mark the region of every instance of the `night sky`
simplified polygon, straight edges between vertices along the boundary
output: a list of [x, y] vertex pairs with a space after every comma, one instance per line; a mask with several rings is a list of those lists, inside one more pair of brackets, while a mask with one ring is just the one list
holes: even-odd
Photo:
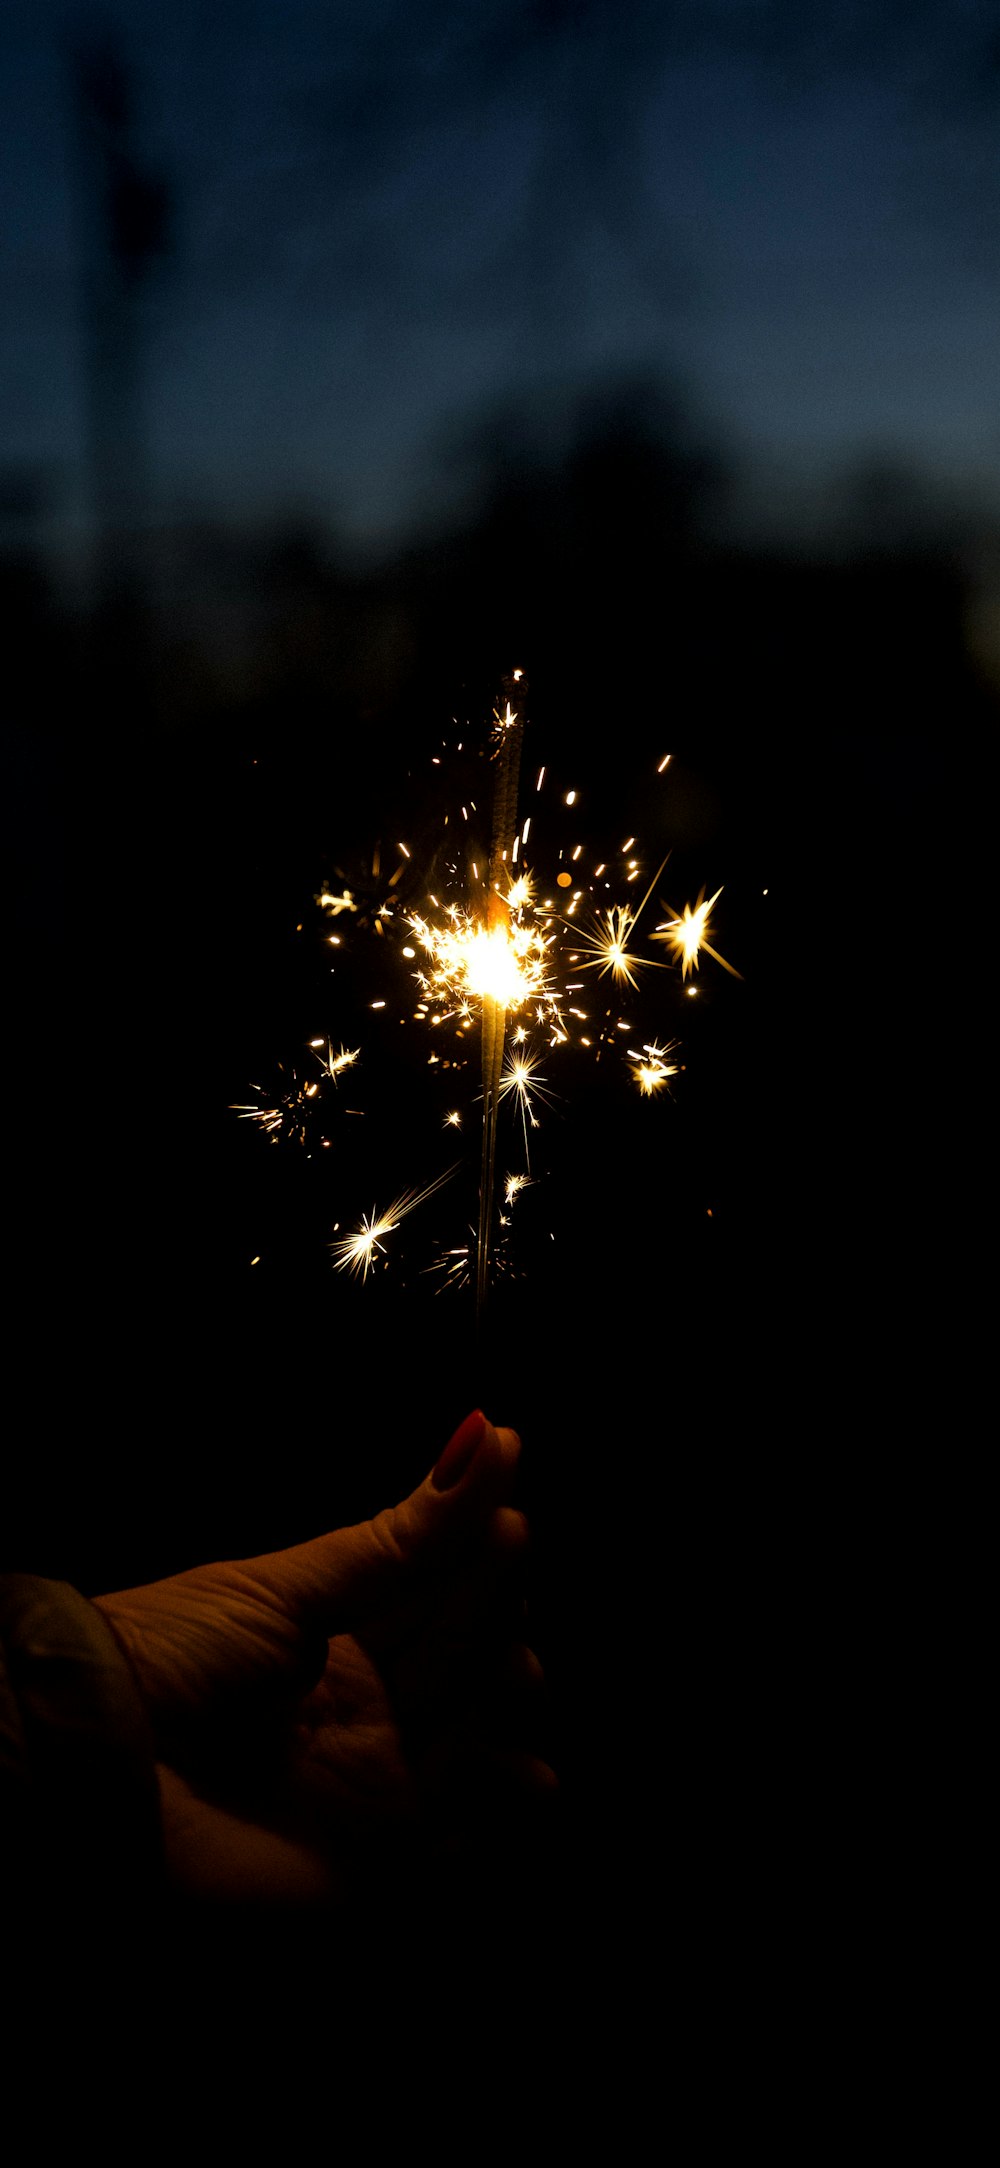
[[164, 520], [308, 508], [353, 545], [386, 551], [462, 483], [461, 445], [488, 415], [527, 398], [549, 400], [549, 431], [579, 388], [615, 373], [640, 373], [680, 386], [695, 425], [723, 446], [739, 477], [729, 519], [764, 530], [843, 524], [871, 466], [891, 466], [947, 520], [997, 518], [996, 27], [988, 4], [917, 0], [878, 9], [706, 0], [671, 6], [579, 0], [577, 4], [306, 5], [127, 7], [101, 18], [40, 2], [6, 17], [2, 33], [4, 458], [8, 471], [38, 478], [50, 547], [72, 553], [87, 522], [81, 264], [93, 215], [80, 150], [72, 55], [106, 42], [129, 72], [133, 149], [142, 174], [167, 190], [166, 218], [144, 282], [143, 370], [152, 517]]

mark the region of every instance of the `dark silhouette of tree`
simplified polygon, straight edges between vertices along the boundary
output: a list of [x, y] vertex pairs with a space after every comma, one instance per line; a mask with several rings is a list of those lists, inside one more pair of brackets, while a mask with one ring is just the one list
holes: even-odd
[[144, 528], [150, 514], [148, 419], [145, 410], [145, 299], [154, 270], [169, 250], [169, 194], [164, 180], [150, 168], [142, 152], [136, 109], [136, 84], [118, 35], [97, 27], [70, 46], [68, 57], [73, 92], [81, 241], [81, 286], [90, 506], [94, 525], [96, 622], [104, 703], [118, 706], [128, 721], [148, 695], [148, 588]]

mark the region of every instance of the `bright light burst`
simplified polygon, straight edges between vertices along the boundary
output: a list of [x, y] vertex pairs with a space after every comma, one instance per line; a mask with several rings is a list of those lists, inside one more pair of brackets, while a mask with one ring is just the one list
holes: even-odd
[[342, 1046], [337, 1054], [333, 1053], [332, 1042], [328, 1041], [326, 1057], [318, 1057], [323, 1074], [328, 1077], [335, 1083], [341, 1073], [358, 1061], [360, 1054], [360, 1048], [349, 1050]]
[[549, 982], [551, 937], [544, 935], [536, 924], [525, 923], [501, 904], [493, 924], [456, 905], [449, 906], [442, 920], [435, 922], [420, 914], [412, 914], [407, 922], [430, 959], [430, 968], [415, 973], [425, 999], [449, 1013], [491, 1000], [505, 1011], [517, 1011], [530, 1002], [541, 1002], [546, 1010], [557, 1013], [557, 1002]]
[[555, 1095], [547, 1088], [546, 1079], [539, 1072], [537, 1057], [511, 1047], [506, 1054], [498, 1095], [503, 1098], [516, 1093], [519, 1104], [534, 1128], [539, 1125], [533, 1110], [534, 1102], [551, 1103]]
[[545, 1078], [539, 1074], [537, 1057], [513, 1044], [507, 1051], [502, 1069], [498, 1091], [499, 1100], [515, 1095], [521, 1113], [526, 1165], [530, 1171], [528, 1124], [535, 1130], [539, 1125], [534, 1104], [552, 1103], [555, 1096], [548, 1088]]
[[645, 1043], [640, 1053], [629, 1050], [628, 1058], [634, 1064], [633, 1073], [640, 1092], [645, 1096], [652, 1096], [664, 1086], [670, 1078], [678, 1073], [677, 1065], [670, 1062], [668, 1056], [676, 1050], [676, 1042], [672, 1041], [663, 1046], [655, 1042]]
[[532, 905], [535, 897], [535, 883], [532, 875], [526, 868], [512, 881], [505, 900], [511, 911], [521, 911]]
[[370, 1217], [364, 1216], [360, 1227], [348, 1237], [342, 1237], [330, 1245], [336, 1270], [350, 1269], [364, 1280], [375, 1263], [376, 1255], [385, 1256], [383, 1237], [395, 1231], [402, 1220], [448, 1181], [457, 1169], [453, 1167], [422, 1189], [405, 1192], [383, 1213], [379, 1214], [374, 1207]]
[[[505, 711], [502, 715], [498, 709], [494, 709], [493, 714], [494, 728], [497, 738], [501, 739], [507, 731], [515, 727], [519, 718], [516, 710], [512, 708], [509, 698], [506, 703]], [[519, 677], [521, 672], [514, 675]]]
[[710, 944], [707, 938], [711, 923], [709, 914], [723, 891], [721, 887], [706, 903], [703, 888], [693, 911], [690, 905], [685, 905], [683, 915], [675, 915], [668, 924], [657, 929], [650, 938], [668, 943], [682, 959], [682, 979], [686, 979], [691, 968], [699, 969], [699, 954], [702, 949], [734, 977], [742, 977]]
[[616, 984], [626, 984], [635, 989], [638, 984], [636, 971], [651, 960], [634, 957], [627, 949], [628, 939], [638, 916], [626, 905], [610, 907], [596, 917], [592, 930], [580, 932], [576, 937], [581, 947], [588, 949], [592, 952], [581, 958], [581, 968], [598, 970], [601, 977], [611, 974]]
[[[463, 1287], [476, 1279], [478, 1315], [489, 1274], [510, 1272], [505, 1233], [492, 1240], [489, 1217], [495, 1192], [507, 1210], [538, 1175], [531, 1170], [529, 1136], [540, 1128], [539, 1112], [556, 1098], [540, 1068], [540, 1047], [622, 1052], [639, 1094], [653, 1098], [678, 1075], [677, 1041], [637, 1036], [651, 1024], [631, 997], [645, 992], [644, 972], [664, 969], [668, 958], [634, 953], [637, 928], [664, 872], [665, 859], [647, 887], [637, 838], [591, 843], [580, 824], [581, 791], [549, 784], [550, 809], [538, 805], [547, 771], [539, 768], [528, 818], [518, 806], [518, 767], [525, 720], [516, 671], [504, 686], [516, 695], [494, 707], [488, 752], [494, 781], [492, 834], [466, 780], [443, 815], [441, 839], [427, 863], [428, 885], [420, 885], [419, 854], [398, 842], [395, 870], [381, 873], [381, 846], [376, 845], [369, 874], [352, 889], [337, 867], [337, 886], [324, 886], [314, 900], [339, 929], [325, 938], [340, 949], [342, 920], [352, 936], [375, 932], [386, 963], [397, 954], [420, 989], [412, 1008], [421, 1027], [433, 1026], [428, 1064], [448, 1078], [438, 1117], [444, 1129], [468, 1128], [459, 1098], [459, 1074], [475, 1060], [472, 1041], [482, 1037], [483, 1139], [479, 1227], [468, 1244], [442, 1250], [434, 1267], [442, 1286]], [[310, 1042], [321, 1075], [311, 1082], [283, 1068], [279, 1085], [250, 1087], [256, 1103], [234, 1109], [270, 1137], [306, 1140], [314, 1126], [309, 1110], [329, 1101], [329, 1088], [361, 1060], [361, 1051], [322, 1037]], [[364, 1280], [386, 1260], [388, 1241], [404, 1218], [452, 1178], [454, 1167], [421, 1189], [407, 1190], [382, 1212], [376, 1208], [329, 1244], [334, 1266]], [[737, 979], [741, 975], [711, 946], [712, 916], [722, 888], [679, 913], [661, 898], [663, 918], [649, 938], [666, 947], [686, 983], [705, 952]], [[500, 1175], [495, 1161], [497, 1106], [507, 1098], [520, 1114], [525, 1171]], [[400, 988], [380, 981], [371, 987], [370, 1009], [396, 1011]], [[613, 883], [645, 886], [643, 900], [605, 902]], [[536, 873], [523, 862], [530, 835]], [[587, 972], [610, 983], [599, 995]], [[671, 758], [664, 755], [655, 772], [662, 778]], [[512, 1223], [501, 1211], [500, 1230]], [[576, 922], [590, 912], [589, 928]]]

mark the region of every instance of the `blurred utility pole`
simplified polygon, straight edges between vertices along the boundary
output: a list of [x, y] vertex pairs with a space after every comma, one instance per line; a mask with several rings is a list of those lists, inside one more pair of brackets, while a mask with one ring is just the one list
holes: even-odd
[[155, 265], [168, 252], [168, 188], [146, 166], [137, 141], [134, 83], [114, 33], [101, 33], [75, 43], [70, 59], [81, 211], [83, 341], [89, 482], [94, 541], [93, 629], [98, 699], [113, 733], [137, 720], [149, 702], [149, 563], [147, 541], [150, 499], [144, 390], [145, 303]]

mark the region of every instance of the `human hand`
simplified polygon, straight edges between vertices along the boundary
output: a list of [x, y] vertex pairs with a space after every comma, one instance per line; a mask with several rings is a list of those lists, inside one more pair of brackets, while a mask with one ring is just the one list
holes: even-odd
[[412, 1857], [448, 1857], [497, 1817], [519, 1812], [556, 1788], [555, 1773], [532, 1749], [542, 1667], [520, 1638], [523, 1608], [515, 1585], [529, 1539], [525, 1515], [509, 1506], [521, 1441], [477, 1414], [464, 1423], [434, 1474], [452, 1484], [441, 1490], [430, 1475], [408, 1498], [365, 1522], [259, 1558], [200, 1567], [149, 1586], [95, 1598], [135, 1671], [155, 1730], [168, 1866], [176, 1884], [200, 1896], [335, 1903], [401, 1870]]

